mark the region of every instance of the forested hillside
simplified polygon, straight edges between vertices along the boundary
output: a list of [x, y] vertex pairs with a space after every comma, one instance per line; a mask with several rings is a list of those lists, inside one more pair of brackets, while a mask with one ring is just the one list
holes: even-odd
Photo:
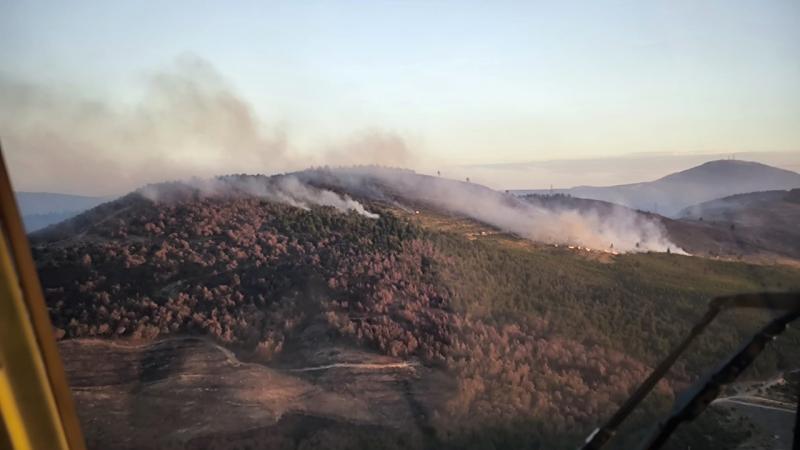
[[[800, 289], [800, 272], [791, 268], [759, 266], [667, 254], [626, 254], [602, 260], [583, 257], [564, 248], [513, 245], [517, 237], [470, 239], [461, 233], [426, 227], [418, 214], [399, 210], [395, 202], [372, 202], [367, 205], [379, 218], [323, 206], [301, 208], [242, 193], [209, 195], [184, 186], [156, 202], [137, 192], [33, 236], [34, 252], [58, 337], [65, 339], [90, 337], [148, 342], [169, 336], [206, 335], [248, 360], [278, 368], [292, 366], [294, 353], [311, 327], [323, 327], [327, 335], [343, 344], [376, 350], [387, 355], [415, 361], [440, 373], [443, 398], [424, 411], [426, 433], [438, 445], [461, 447], [467, 443], [483, 448], [506, 444], [537, 444], [540, 448], [571, 447], [609, 415], [701, 314], [711, 296], [744, 291]], [[649, 410], [665, 410], [676, 391], [732, 350], [765, 316], [740, 312], [724, 316], [659, 387]], [[795, 366], [800, 333], [791, 333], [763, 358], [753, 375]], [[638, 419], [646, 423], [653, 419], [649, 412]]]

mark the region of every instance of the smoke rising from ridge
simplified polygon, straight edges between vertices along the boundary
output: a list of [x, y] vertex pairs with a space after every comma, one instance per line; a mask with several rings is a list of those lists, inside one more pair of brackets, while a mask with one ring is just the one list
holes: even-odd
[[314, 206], [329, 206], [343, 212], [353, 211], [365, 217], [375, 219], [380, 217], [367, 209], [362, 201], [383, 203], [410, 211], [425, 206], [462, 215], [534, 241], [555, 244], [584, 246], [593, 249], [619, 252], [664, 251], [684, 252], [669, 239], [661, 223], [651, 217], [623, 207], [609, 205], [602, 211], [594, 208], [544, 207], [480, 185], [419, 174], [409, 170], [384, 168], [375, 166], [311, 169], [284, 175], [267, 176], [251, 175], [235, 175], [145, 186], [137, 192], [154, 202], [185, 199], [186, 190], [206, 196], [227, 197], [243, 195], [257, 197], [307, 210]]
[[239, 175], [221, 177], [210, 179], [200, 179], [196, 178], [185, 182], [165, 183], [148, 185], [137, 190], [140, 195], [154, 202], [167, 202], [177, 200], [181, 200], [183, 195], [194, 192], [206, 197], [224, 197], [242, 195], [251, 196], [308, 210], [313, 206], [329, 206], [343, 212], [352, 211], [371, 219], [376, 219], [380, 216], [369, 211], [360, 203], [347, 195], [341, 195], [329, 190], [314, 187], [301, 181], [293, 175], [284, 175], [271, 177]]
[[[410, 167], [418, 159], [405, 138], [373, 127], [317, 151], [316, 156], [302, 155], [283, 126], [267, 127], [251, 105], [239, 96], [210, 64], [196, 57], [183, 56], [167, 69], [148, 76], [143, 96], [131, 105], [93, 100], [0, 77], [0, 122], [13, 177], [23, 189], [62, 191], [65, 183], [75, 192], [122, 193], [141, 185], [170, 179], [209, 178], [222, 173], [272, 173], [302, 169], [310, 165], [331, 164], [340, 165], [373, 164]], [[385, 201], [394, 192], [405, 198], [426, 203], [461, 214], [527, 238], [544, 242], [577, 244], [599, 249], [614, 248], [621, 251], [650, 250], [663, 251], [674, 246], [665, 236], [660, 224], [624, 209], [606, 215], [591, 211], [544, 209], [481, 186], [416, 175], [411, 172], [371, 168], [299, 172], [296, 177], [279, 177], [267, 184], [249, 181], [250, 185], [235, 188], [257, 196], [303, 208], [321, 204], [345, 211], [352, 210], [367, 217], [377, 217], [357, 201], [319, 186], [323, 180], [342, 187], [345, 192], [371, 200]], [[225, 181], [194, 182], [189, 183], [204, 192], [222, 192]], [[161, 194], [146, 186], [141, 193], [156, 197]]]
[[296, 176], [307, 183], [319, 183], [339, 186], [355, 195], [386, 202], [394, 195], [400, 198], [419, 202], [466, 216], [529, 239], [547, 243], [580, 245], [595, 249], [613, 249], [617, 251], [683, 251], [667, 237], [663, 227], [659, 222], [626, 208], [616, 207], [605, 213], [594, 210], [562, 209], [544, 208], [521, 200], [509, 194], [504, 194], [480, 185], [416, 174], [411, 171], [369, 167], [303, 171]]

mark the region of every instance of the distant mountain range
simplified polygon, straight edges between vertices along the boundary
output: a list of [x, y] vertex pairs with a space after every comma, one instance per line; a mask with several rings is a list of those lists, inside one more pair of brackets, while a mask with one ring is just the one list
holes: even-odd
[[[565, 194], [580, 198], [605, 201], [673, 218], [681, 217], [682, 210], [691, 206], [733, 195], [754, 192], [800, 188], [800, 174], [760, 163], [734, 160], [716, 160], [648, 182], [609, 186], [580, 186], [564, 189], [511, 190], [515, 195], [538, 194]], [[37, 192], [16, 192], [26, 230], [31, 232], [73, 217], [86, 210], [113, 199], [115, 197], [99, 197]]]
[[86, 210], [112, 199], [112, 197], [97, 197], [37, 192], [17, 192], [15, 193], [25, 227], [28, 232], [34, 231], [70, 218]]
[[518, 194], [538, 194], [557, 193], [568, 194], [575, 197], [612, 202], [636, 209], [653, 212], [669, 217], [678, 217], [683, 209], [693, 205], [733, 195], [752, 192], [776, 190], [786, 190], [800, 187], [800, 174], [790, 171], [754, 162], [731, 160], [716, 160], [679, 172], [668, 175], [655, 181], [603, 187], [582, 186], [566, 189], [544, 190], [516, 190], [511, 192]]
[[[710, 201], [689, 207], [680, 212], [680, 223], [703, 227], [704, 242], [714, 241], [731, 252], [769, 254], [800, 258], [800, 200], [800, 188], [789, 191], [770, 191], [741, 194]], [[684, 240], [684, 245], [691, 245], [701, 241], [690, 238]], [[675, 235], [679, 235], [676, 227], [667, 224], [667, 228]]]

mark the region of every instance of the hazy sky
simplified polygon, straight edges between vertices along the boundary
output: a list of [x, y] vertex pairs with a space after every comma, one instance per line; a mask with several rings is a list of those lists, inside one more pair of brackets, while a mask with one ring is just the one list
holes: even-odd
[[[269, 172], [318, 163], [384, 162], [426, 169], [556, 159], [612, 157], [641, 152], [696, 153], [780, 152], [794, 165], [800, 154], [800, 3], [796, 0], [517, 2], [371, 2], [32, 1], [0, 0], [0, 131], [18, 188], [72, 192], [116, 193], [158, 178], [242, 171]], [[538, 172], [530, 187], [552, 184], [554, 179]], [[621, 171], [605, 181], [631, 181], [629, 171]], [[485, 181], [503, 188], [503, 176], [486, 175]]]

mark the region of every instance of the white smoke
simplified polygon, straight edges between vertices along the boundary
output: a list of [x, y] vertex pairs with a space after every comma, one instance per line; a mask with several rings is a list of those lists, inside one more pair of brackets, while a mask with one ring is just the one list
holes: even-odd
[[151, 185], [140, 188], [137, 192], [149, 200], [156, 202], [168, 201], [173, 198], [179, 198], [184, 190], [194, 191], [206, 197], [226, 197], [240, 195], [247, 195], [308, 210], [313, 206], [329, 206], [343, 212], [353, 211], [360, 215], [372, 219], [376, 219], [380, 216], [369, 211], [359, 202], [346, 195], [340, 195], [332, 191], [307, 185], [296, 177], [291, 175], [268, 178], [259, 176], [248, 176], [242, 175], [208, 179], [193, 179], [186, 182]]
[[380, 218], [378, 214], [372, 213], [366, 210], [363, 205], [346, 195], [342, 196], [334, 192], [323, 189], [316, 189], [306, 185], [293, 176], [288, 176], [280, 178], [277, 184], [278, 189], [273, 193], [277, 198], [289, 202], [298, 202], [301, 206], [307, 203], [317, 205], [330, 206], [342, 211], [354, 211], [363, 216], [374, 219]]
[[504, 194], [479, 185], [417, 174], [412, 171], [368, 167], [305, 171], [296, 175], [306, 183], [318, 183], [341, 186], [346, 191], [375, 200], [403, 203], [403, 199], [422, 203], [472, 218], [479, 221], [532, 240], [547, 243], [583, 246], [594, 249], [613, 249], [617, 251], [668, 251], [683, 252], [667, 236], [661, 223], [647, 216], [622, 207], [616, 207], [602, 214], [596, 210], [558, 209], [544, 208], [521, 200], [509, 194]]

